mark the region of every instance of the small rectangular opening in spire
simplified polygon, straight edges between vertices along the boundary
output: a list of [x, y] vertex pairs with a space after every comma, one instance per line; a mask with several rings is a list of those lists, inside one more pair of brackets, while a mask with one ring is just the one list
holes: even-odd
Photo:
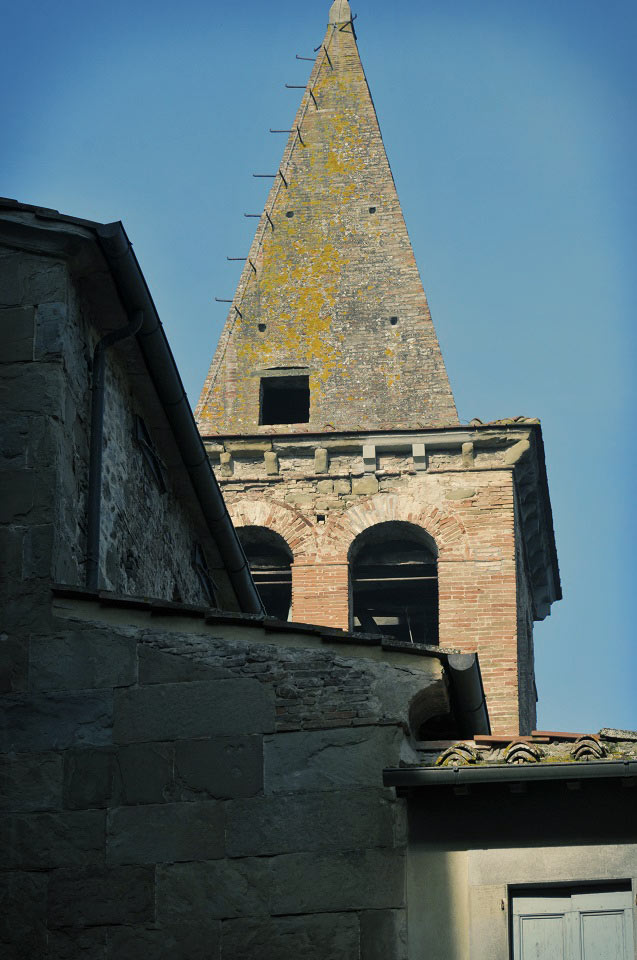
[[262, 376], [260, 386], [260, 413], [259, 424], [264, 425], [272, 425], [309, 423], [310, 402], [309, 375]]

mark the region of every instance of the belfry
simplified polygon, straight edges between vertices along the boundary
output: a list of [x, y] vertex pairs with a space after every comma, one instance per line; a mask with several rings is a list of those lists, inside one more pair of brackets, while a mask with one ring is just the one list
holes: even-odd
[[[519, 417], [488, 423], [460, 424], [357, 47], [348, 0], [335, 0], [321, 45], [262, 214], [196, 412], [198, 425], [268, 613], [277, 618], [325, 625], [396, 642], [479, 653], [491, 722], [496, 732], [528, 732], [536, 725], [532, 627], [561, 595], [539, 421]], [[454, 735], [439, 716], [422, 735]]]

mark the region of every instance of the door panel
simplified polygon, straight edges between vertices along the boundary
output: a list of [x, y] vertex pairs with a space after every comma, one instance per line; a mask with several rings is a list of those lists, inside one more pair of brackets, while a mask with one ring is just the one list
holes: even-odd
[[512, 912], [514, 960], [635, 960], [633, 929], [632, 895], [630, 891], [604, 890], [582, 892], [564, 891], [563, 896], [555, 896], [556, 891], [547, 891], [543, 897], [540, 891], [513, 897]]
[[582, 953], [582, 960], [616, 960], [616, 958], [624, 958], [626, 954], [624, 932], [624, 916], [623, 912], [585, 913], [580, 915], [580, 925]]
[[566, 950], [566, 939], [565, 916], [528, 916], [520, 917], [520, 960], [568, 960]]

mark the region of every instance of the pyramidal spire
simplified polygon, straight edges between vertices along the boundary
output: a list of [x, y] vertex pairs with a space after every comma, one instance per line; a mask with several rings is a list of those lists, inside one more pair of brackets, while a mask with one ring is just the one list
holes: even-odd
[[195, 413], [203, 435], [427, 428], [458, 423], [456, 409], [357, 48], [348, 0], [333, 0], [328, 26], [295, 118]]

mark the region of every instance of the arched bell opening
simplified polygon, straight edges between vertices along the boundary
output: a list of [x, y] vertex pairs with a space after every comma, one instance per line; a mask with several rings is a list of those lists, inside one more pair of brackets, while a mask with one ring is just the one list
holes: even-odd
[[292, 596], [292, 584], [291, 565], [293, 561], [293, 555], [285, 540], [278, 534], [271, 530], [257, 526], [246, 526], [237, 529], [237, 534], [244, 550], [256, 586], [268, 616], [283, 620], [290, 619]]
[[353, 631], [385, 635], [401, 642], [428, 644], [438, 644], [438, 588], [437, 551], [434, 541], [424, 530], [410, 523], [401, 521], [390, 521], [368, 528], [353, 541], [349, 555], [352, 627]]

